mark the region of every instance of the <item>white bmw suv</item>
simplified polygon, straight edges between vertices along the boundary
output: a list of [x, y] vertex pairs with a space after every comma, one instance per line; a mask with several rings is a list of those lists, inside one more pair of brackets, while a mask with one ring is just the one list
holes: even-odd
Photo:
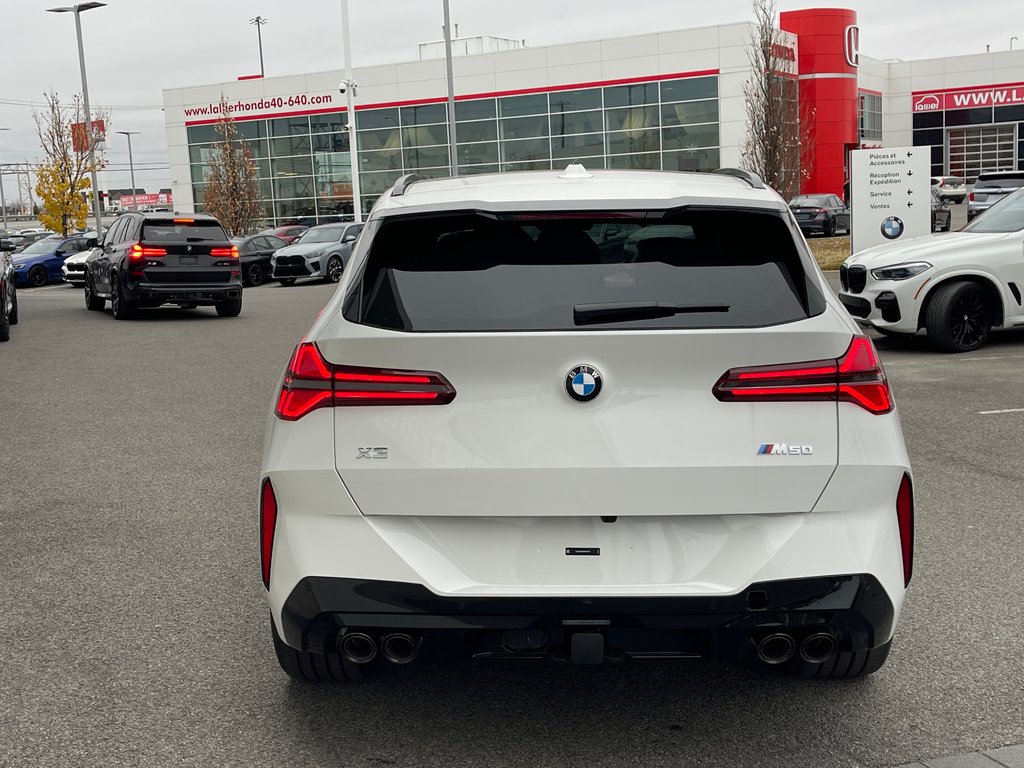
[[347, 680], [379, 667], [451, 651], [479, 659], [549, 659], [583, 663], [631, 659], [740, 659], [806, 676], [851, 677], [875, 672], [886, 660], [911, 573], [913, 517], [912, 477], [893, 398], [875, 349], [827, 287], [785, 202], [750, 173], [591, 172], [571, 165], [567, 170], [428, 180], [404, 177], [376, 203], [337, 292], [290, 358], [268, 421], [260, 493], [261, 560], [277, 657], [286, 673], [301, 680]]
[[1024, 188], [998, 201], [988, 211], [957, 232], [922, 236], [900, 243], [879, 246], [859, 252], [846, 260], [840, 269], [840, 299], [853, 316], [887, 336], [907, 336], [926, 328], [929, 340], [943, 352], [971, 352], [985, 343], [994, 327], [1011, 328], [1024, 326]]

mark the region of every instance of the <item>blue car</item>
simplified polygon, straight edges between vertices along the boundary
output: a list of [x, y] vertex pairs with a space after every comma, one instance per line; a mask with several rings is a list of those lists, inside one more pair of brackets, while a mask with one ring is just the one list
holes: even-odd
[[87, 234], [67, 238], [51, 237], [35, 242], [13, 256], [16, 284], [34, 287], [42, 286], [49, 282], [62, 282], [61, 266], [67, 258], [86, 249], [87, 238], [92, 235]]

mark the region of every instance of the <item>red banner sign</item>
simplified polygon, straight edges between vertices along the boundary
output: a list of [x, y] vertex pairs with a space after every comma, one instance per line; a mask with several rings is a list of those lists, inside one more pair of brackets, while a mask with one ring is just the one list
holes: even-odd
[[135, 208], [143, 206], [168, 205], [172, 205], [172, 196], [165, 193], [151, 194], [125, 195], [121, 195], [119, 202], [121, 208]]
[[[86, 135], [85, 122], [71, 124], [72, 143], [73, 151], [78, 152], [85, 152], [89, 151], [89, 143]], [[93, 142], [97, 145], [105, 140], [105, 121], [101, 120], [96, 120], [91, 122], [93, 138]]]
[[987, 86], [927, 93], [912, 93], [912, 109], [914, 113], [924, 112], [1011, 105], [1024, 104], [1024, 84], [1019, 83], [1001, 86]]

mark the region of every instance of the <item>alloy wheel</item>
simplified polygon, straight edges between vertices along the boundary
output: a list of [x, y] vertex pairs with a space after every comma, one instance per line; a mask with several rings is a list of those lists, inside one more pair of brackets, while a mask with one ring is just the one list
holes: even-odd
[[955, 343], [963, 348], [975, 346], [986, 337], [990, 329], [990, 321], [989, 312], [983, 291], [976, 287], [968, 291], [965, 291], [952, 302], [949, 313], [949, 331]]

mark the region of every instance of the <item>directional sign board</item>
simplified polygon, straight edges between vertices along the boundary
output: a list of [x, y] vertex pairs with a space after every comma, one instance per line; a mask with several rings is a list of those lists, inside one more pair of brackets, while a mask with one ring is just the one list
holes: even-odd
[[930, 147], [893, 148], [858, 150], [851, 152], [851, 187], [852, 219], [851, 253], [856, 253], [872, 246], [904, 240], [931, 233]]

